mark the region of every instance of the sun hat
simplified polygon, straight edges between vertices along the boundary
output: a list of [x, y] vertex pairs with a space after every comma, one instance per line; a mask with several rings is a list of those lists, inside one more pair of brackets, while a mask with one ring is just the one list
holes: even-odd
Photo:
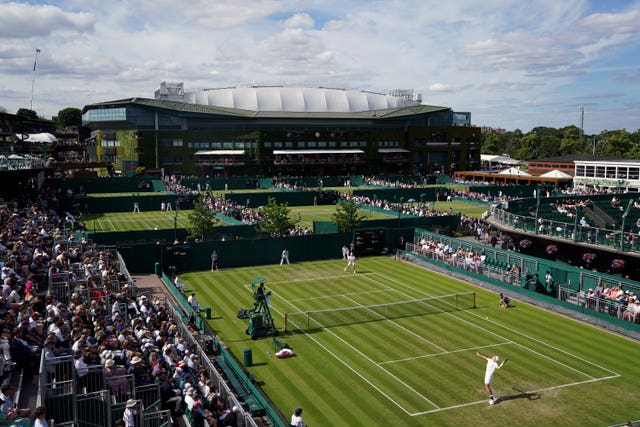
[[138, 400], [130, 399], [126, 402], [126, 408], [131, 408], [136, 406], [138, 402]]
[[131, 364], [137, 364], [143, 361], [142, 360], [139, 356], [134, 356], [131, 361]]

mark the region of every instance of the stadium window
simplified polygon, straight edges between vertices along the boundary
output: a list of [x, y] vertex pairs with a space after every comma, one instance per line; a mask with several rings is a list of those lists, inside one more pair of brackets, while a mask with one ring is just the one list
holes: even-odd
[[591, 177], [595, 177], [595, 167], [591, 165], [587, 165], [586, 168], [586, 175], [584, 176]]
[[317, 147], [320, 148], [326, 148], [327, 146], [327, 142], [325, 141], [318, 141], [317, 143]]
[[298, 141], [300, 142], [297, 142], [297, 147], [300, 148], [306, 148], [306, 142], [302, 141]]
[[222, 147], [225, 149], [233, 149], [233, 142], [229, 142], [224, 142], [222, 143]]
[[599, 178], [604, 178], [605, 176], [605, 166], [598, 166], [596, 169], [596, 177]]
[[293, 142], [289, 141], [285, 142], [285, 148], [293, 148]]
[[183, 140], [181, 139], [173, 139], [173, 146], [176, 147], [183, 147]]
[[344, 148], [348, 147], [348, 142], [346, 141], [341, 141], [340, 143], [340, 147]]
[[264, 148], [272, 148], [272, 142], [264, 142], [263, 144]]
[[237, 149], [244, 149], [245, 147], [245, 142], [239, 141], [241, 142], [235, 142], [234, 144], [234, 148]]
[[576, 176], [584, 176], [585, 172], [585, 166], [583, 165], [577, 165], [576, 170]]
[[331, 148], [335, 148], [337, 145], [335, 141], [329, 141], [328, 146]]
[[367, 142], [365, 141], [360, 141], [359, 144], [359, 146], [364, 148], [367, 147]]
[[195, 148], [196, 148], [195, 145], [197, 143], [192, 142], [188, 142], [188, 148], [192, 149]]
[[307, 141], [307, 147], [310, 148], [316, 148], [318, 143], [320, 142], [313, 141], [309, 141], [308, 143]]
[[273, 145], [274, 148], [283, 148], [284, 143], [279, 141], [278, 142], [274, 142]]
[[223, 148], [222, 147], [222, 143], [220, 142], [211, 142], [211, 147], [217, 149]]
[[637, 180], [639, 177], [639, 168], [635, 167], [631, 167], [630, 169], [629, 167], [629, 179], [632, 179]]
[[358, 147], [359, 144], [358, 141], [350, 141], [349, 143], [349, 147], [354, 148], [354, 147]]

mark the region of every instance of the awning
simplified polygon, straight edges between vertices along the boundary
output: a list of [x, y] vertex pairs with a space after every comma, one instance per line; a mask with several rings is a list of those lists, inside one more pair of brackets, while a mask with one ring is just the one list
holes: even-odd
[[377, 150], [380, 153], [407, 153], [410, 151], [402, 148], [381, 148]]
[[570, 175], [564, 172], [557, 170], [553, 170], [551, 171], [543, 174], [539, 176], [542, 177], [551, 178], [566, 179], [570, 179], [574, 178]]
[[509, 168], [504, 170], [498, 173], [498, 175], [505, 175], [518, 176], [529, 177], [532, 175], [519, 169], [515, 167], [511, 167]]
[[245, 151], [246, 150], [201, 150], [194, 153], [196, 155], [244, 155]]
[[527, 162], [522, 162], [516, 159], [514, 159], [508, 156], [496, 155], [481, 154], [481, 161], [484, 162], [499, 164], [503, 164], [514, 165], [522, 163], [526, 163]]
[[27, 142], [40, 143], [48, 143], [57, 142], [57, 138], [53, 135], [49, 133], [37, 133], [35, 134], [16, 134], [16, 137], [20, 140]]
[[316, 154], [364, 154], [364, 150], [354, 149], [328, 149], [324, 150], [320, 149], [319, 150], [309, 149], [302, 149], [298, 150], [274, 150], [273, 153], [275, 155], [293, 155]]

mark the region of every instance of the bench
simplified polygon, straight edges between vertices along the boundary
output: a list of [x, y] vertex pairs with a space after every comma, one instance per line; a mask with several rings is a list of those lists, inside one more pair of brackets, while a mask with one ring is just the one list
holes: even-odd
[[265, 415], [266, 411], [264, 407], [260, 404], [254, 396], [250, 395], [244, 398], [244, 402], [250, 414], [254, 417], [260, 417]]
[[235, 391], [239, 398], [243, 398], [249, 395], [249, 394], [243, 385], [240, 379], [235, 372], [226, 362], [223, 357], [215, 357], [215, 362], [221, 369], [224, 373], [233, 390]]

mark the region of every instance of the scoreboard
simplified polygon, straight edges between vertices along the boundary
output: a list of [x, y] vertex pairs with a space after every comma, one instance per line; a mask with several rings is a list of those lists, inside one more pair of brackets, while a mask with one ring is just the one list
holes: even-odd
[[387, 248], [387, 229], [362, 229], [355, 231], [355, 252], [356, 256], [377, 255], [386, 252]]

